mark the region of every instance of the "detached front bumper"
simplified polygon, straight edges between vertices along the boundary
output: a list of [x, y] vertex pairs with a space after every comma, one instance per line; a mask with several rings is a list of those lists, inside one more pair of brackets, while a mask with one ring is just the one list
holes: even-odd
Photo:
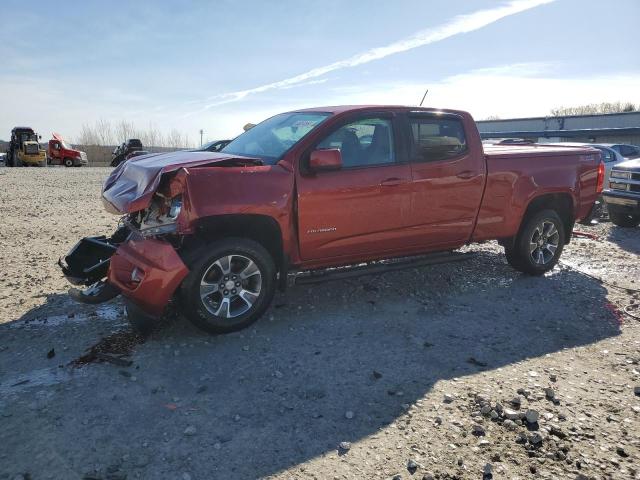
[[188, 269], [171, 244], [162, 240], [150, 238], [131, 239], [119, 246], [111, 258], [107, 277], [109, 283], [119, 288], [123, 296], [145, 313], [151, 316], [160, 317], [177, 289], [188, 273]]
[[59, 261], [59, 265], [68, 281], [74, 285], [90, 286], [87, 290], [81, 291], [74, 289], [70, 292], [76, 300], [86, 303], [97, 303], [111, 299], [119, 293], [126, 297], [129, 314], [144, 314], [149, 317], [160, 317], [169, 301], [189, 271], [171, 244], [165, 241], [153, 238], [142, 238], [125, 227], [119, 230], [111, 237], [88, 237], [81, 240], [64, 256]]

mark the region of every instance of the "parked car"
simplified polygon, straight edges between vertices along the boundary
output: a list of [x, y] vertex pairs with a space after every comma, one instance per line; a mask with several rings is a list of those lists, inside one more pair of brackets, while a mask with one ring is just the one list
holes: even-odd
[[640, 158], [616, 164], [613, 168], [606, 189], [603, 194], [609, 213], [610, 219], [615, 225], [623, 227], [637, 227], [640, 223]]
[[112, 153], [112, 160], [110, 165], [113, 167], [116, 167], [126, 160], [126, 157], [130, 154], [134, 152], [143, 150], [142, 142], [138, 139], [129, 139], [121, 145], [116, 148]]
[[145, 331], [155, 325], [172, 299], [194, 324], [211, 333], [224, 333], [242, 329], [256, 321], [269, 306], [276, 288], [285, 289], [288, 284], [377, 270], [391, 258], [394, 266], [417, 266], [416, 254], [426, 264], [458, 259], [452, 251], [468, 243], [496, 239], [504, 247], [509, 265], [527, 274], [541, 275], [554, 267], [571, 235], [574, 222], [587, 217], [602, 189], [605, 168], [596, 149], [529, 145], [482, 146], [476, 124], [469, 113], [453, 110], [378, 106], [374, 107], [327, 107], [284, 113], [265, 120], [232, 141], [220, 152], [178, 152], [132, 159], [114, 170], [103, 186], [102, 200], [108, 212], [124, 216], [115, 235], [82, 239], [60, 262], [64, 274], [73, 284], [90, 286], [85, 291], [74, 290], [74, 297], [87, 302], [101, 302], [122, 293], [130, 321], [135, 328]]
[[232, 141], [230, 140], [215, 140], [204, 144], [200, 147], [190, 151], [201, 151], [216, 152], [221, 150]]
[[75, 149], [64, 140], [61, 135], [57, 133], [52, 133], [52, 139], [48, 141], [47, 156], [47, 163], [50, 165], [63, 165], [67, 167], [78, 167], [88, 165], [88, 159], [85, 152]]
[[623, 144], [611, 144], [611, 148], [612, 148], [621, 154], [624, 158], [632, 159], [640, 157], [640, 147], [635, 145]]

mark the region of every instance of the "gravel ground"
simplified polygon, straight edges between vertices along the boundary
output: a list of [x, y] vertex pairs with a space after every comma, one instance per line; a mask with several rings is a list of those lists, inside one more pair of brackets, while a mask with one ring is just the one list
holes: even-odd
[[[194, 479], [295, 478], [340, 479], [395, 478], [409, 479], [640, 478], [640, 322], [622, 312], [625, 306], [640, 304], [640, 283], [640, 229], [624, 230], [606, 223], [581, 230], [596, 234], [599, 239], [575, 238], [565, 251], [562, 265], [542, 278], [526, 277], [512, 270], [494, 241], [466, 249], [477, 253], [468, 261], [291, 289], [286, 295], [279, 294], [263, 319], [247, 331], [224, 336], [207, 336], [178, 317], [141, 344], [129, 331], [119, 301], [92, 307], [71, 302], [55, 261], [82, 236], [112, 231], [118, 219], [103, 212], [98, 194], [108, 169], [0, 169], [0, 339], [0, 478], [48, 479]], [[99, 352], [127, 353], [131, 363], [91, 362]], [[608, 280], [610, 287], [580, 271]]]

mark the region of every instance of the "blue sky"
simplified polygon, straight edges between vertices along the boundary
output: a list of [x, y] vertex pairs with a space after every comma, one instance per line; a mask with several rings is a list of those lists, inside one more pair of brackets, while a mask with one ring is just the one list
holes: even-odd
[[54, 130], [74, 140], [84, 124], [93, 124], [97, 119], [131, 121], [142, 129], [151, 125], [165, 132], [175, 128], [195, 139], [201, 127], [209, 139], [235, 136], [246, 122], [256, 122], [280, 111], [327, 104], [366, 103], [417, 104], [428, 87], [427, 106], [460, 108], [471, 112], [476, 118], [544, 115], [553, 107], [614, 100], [640, 102], [640, 57], [638, 46], [639, 0], [482, 0], [466, 1], [444, 0], [293, 1], [223, 0], [212, 2], [144, 1], [68, 1], [53, 7], [46, 1], [23, 2], [3, 0], [3, 10], [11, 13], [11, 22], [0, 29], [0, 138], [6, 138], [13, 125], [30, 124], [45, 136]]

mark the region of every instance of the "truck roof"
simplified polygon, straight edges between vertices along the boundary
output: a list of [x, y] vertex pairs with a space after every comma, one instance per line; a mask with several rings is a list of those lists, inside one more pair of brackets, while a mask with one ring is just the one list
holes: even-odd
[[316, 107], [291, 111], [288, 113], [301, 112], [319, 112], [337, 114], [352, 111], [360, 111], [373, 110], [377, 111], [386, 110], [419, 111], [430, 112], [436, 112], [459, 114], [466, 114], [468, 113], [456, 110], [425, 107], [421, 107], [401, 105], [373, 105], [350, 105], [330, 106]]
[[12, 132], [16, 131], [23, 130], [34, 132], [34, 130], [30, 127], [21, 126], [17, 126], [12, 129]]

